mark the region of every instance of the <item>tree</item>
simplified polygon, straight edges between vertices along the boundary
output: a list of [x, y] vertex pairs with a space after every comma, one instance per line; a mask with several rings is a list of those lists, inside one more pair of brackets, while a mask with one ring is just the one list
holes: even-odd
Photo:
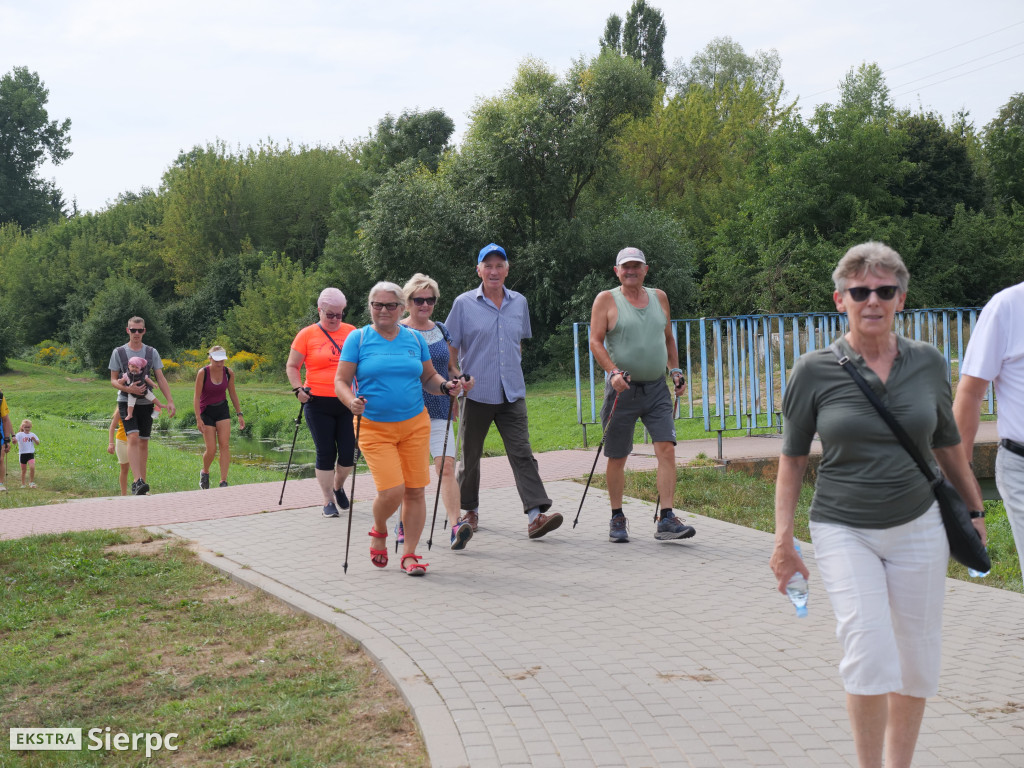
[[49, 92], [37, 74], [24, 67], [16, 67], [0, 79], [0, 223], [15, 222], [27, 229], [44, 221], [53, 220], [64, 214], [63, 196], [52, 182], [39, 178], [39, 168], [47, 158], [56, 165], [70, 157], [70, 118], [63, 121], [50, 120], [46, 108]]
[[984, 155], [989, 171], [993, 191], [997, 204], [1009, 210], [1013, 201], [1024, 206], [1024, 92], [1015, 94], [1000, 110], [996, 117], [984, 128]]
[[660, 80], [665, 76], [664, 44], [667, 32], [662, 11], [647, 5], [646, 0], [635, 0], [625, 18], [622, 34], [622, 52], [642, 63], [654, 79]]
[[379, 121], [374, 136], [362, 145], [358, 158], [370, 170], [380, 174], [406, 160], [410, 159], [435, 171], [442, 154], [449, 146], [449, 142], [454, 130], [454, 122], [441, 109], [433, 109], [425, 112], [413, 111], [404, 111], [397, 119], [389, 114]]
[[603, 51], [607, 49], [620, 54], [622, 53], [622, 19], [618, 14], [612, 13], [607, 19], [604, 33], [599, 40], [600, 51]]
[[853, 112], [859, 120], [887, 123], [895, 116], [895, 111], [884, 75], [880, 67], [875, 63], [862, 63], [859, 67], [850, 69], [839, 86], [841, 96], [839, 106]]
[[660, 10], [647, 5], [646, 0], [635, 0], [626, 15], [625, 25], [617, 14], [611, 14], [606, 21], [605, 30], [599, 41], [601, 52], [608, 51], [631, 57], [641, 63], [654, 79], [661, 80], [665, 75], [664, 44], [667, 32], [663, 14]]
[[[304, 270], [301, 264], [276, 253], [260, 258], [262, 263], [255, 275], [250, 276], [242, 290], [240, 303], [229, 310], [225, 317], [224, 327], [231, 340], [240, 347], [268, 357], [267, 369], [283, 371], [291, 343], [296, 333], [303, 327], [314, 321], [317, 296], [322, 289], [333, 282], [313, 269]], [[349, 303], [356, 301], [354, 296]]]
[[984, 205], [984, 186], [970, 157], [968, 138], [962, 133], [946, 127], [941, 117], [924, 113], [913, 115], [901, 114], [896, 122], [907, 135], [907, 143], [904, 158], [914, 164], [901, 183], [893, 191], [905, 201], [907, 213], [932, 214], [944, 219], [951, 219], [958, 205], [974, 210], [981, 210]]
[[613, 145], [630, 118], [648, 113], [658, 88], [638, 61], [606, 51], [590, 61], [577, 61], [562, 80], [537, 60], [526, 60], [520, 67], [513, 85], [499, 96], [481, 102], [475, 109], [463, 148], [478, 184], [486, 194], [502, 196], [502, 208], [518, 233], [530, 240], [542, 235], [550, 226], [574, 219], [582, 192], [614, 158]]
[[172, 271], [178, 292], [184, 295], [194, 290], [202, 279], [208, 265], [227, 255], [251, 249], [246, 241], [248, 218], [250, 211], [246, 198], [249, 176], [243, 162], [229, 151], [222, 141], [204, 147], [196, 146], [189, 151], [180, 153], [174, 164], [164, 174], [160, 192], [165, 201], [165, 212], [160, 229], [165, 248], [163, 257]]
[[721, 218], [731, 216], [747, 193], [747, 168], [770, 135], [792, 110], [792, 105], [781, 106], [781, 84], [773, 91], [762, 91], [751, 78], [741, 82], [735, 80], [718, 82], [709, 87], [696, 83], [666, 100], [656, 99], [650, 115], [630, 123], [619, 142], [620, 167], [632, 190], [641, 191], [660, 209], [672, 212], [685, 221], [688, 231], [705, 241]]
[[785, 93], [780, 75], [781, 57], [776, 49], [758, 50], [752, 55], [747, 55], [742, 46], [726, 35], [713, 39], [686, 64], [681, 59], [677, 59], [667, 80], [676, 92], [685, 93], [694, 85], [709, 90], [723, 89], [733, 82], [740, 88], [751, 84], [764, 95], [778, 91], [780, 99]]
[[81, 358], [98, 374], [109, 374], [108, 366], [112, 349], [127, 342], [126, 322], [130, 317], [139, 316], [146, 320], [146, 344], [155, 348], [166, 357], [172, 352], [161, 315], [154, 300], [144, 285], [128, 277], [120, 275], [110, 277], [95, 296], [88, 317], [74, 330], [72, 344]]

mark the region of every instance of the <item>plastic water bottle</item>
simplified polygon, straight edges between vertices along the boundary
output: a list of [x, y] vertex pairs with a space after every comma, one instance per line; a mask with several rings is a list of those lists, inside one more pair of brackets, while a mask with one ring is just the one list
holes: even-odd
[[[786, 591], [787, 595], [795, 607], [797, 618], [803, 618], [807, 616], [808, 583], [804, 577], [800, 572], [795, 572], [786, 584]], [[802, 557], [799, 542], [794, 539], [794, 544], [797, 554]]]
[[[971, 568], [968, 568], [968, 573], [971, 578], [983, 578], [988, 576], [991, 571], [980, 572]], [[987, 546], [986, 551], [987, 553]]]

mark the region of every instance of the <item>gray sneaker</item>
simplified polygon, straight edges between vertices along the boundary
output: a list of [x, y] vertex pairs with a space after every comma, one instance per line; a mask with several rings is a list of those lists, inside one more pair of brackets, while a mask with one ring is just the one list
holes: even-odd
[[199, 485], [200, 489], [210, 489], [210, 476], [208, 472], [200, 472], [200, 481]]
[[335, 518], [339, 517], [339, 512], [333, 501], [330, 501], [327, 505], [323, 507], [323, 517], [328, 518]]
[[672, 513], [658, 521], [655, 536], [655, 540], [667, 540], [684, 539], [689, 538], [695, 535], [695, 528], [686, 524]]
[[616, 515], [611, 518], [609, 533], [609, 538], [610, 542], [625, 543], [629, 541], [628, 530], [628, 523], [627, 518], [623, 515]]
[[468, 542], [473, 536], [472, 528], [468, 521], [461, 519], [451, 528], [451, 549], [456, 551], [465, 549]]

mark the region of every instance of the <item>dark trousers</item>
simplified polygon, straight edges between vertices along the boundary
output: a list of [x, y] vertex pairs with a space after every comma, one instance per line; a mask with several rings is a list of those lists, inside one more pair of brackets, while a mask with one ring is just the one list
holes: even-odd
[[484, 404], [466, 398], [463, 416], [463, 461], [457, 474], [461, 498], [460, 505], [463, 510], [477, 509], [479, 505], [480, 465], [485, 439], [492, 423], [496, 425], [503, 442], [525, 512], [534, 507], [538, 507], [545, 513], [553, 503], [547, 495], [539, 474], [537, 461], [534, 457], [530, 443], [526, 403], [524, 399], [498, 404]]
[[336, 397], [312, 396], [303, 408], [316, 451], [316, 469], [334, 471], [336, 464], [343, 467], [350, 467], [354, 465], [355, 442], [352, 413]]

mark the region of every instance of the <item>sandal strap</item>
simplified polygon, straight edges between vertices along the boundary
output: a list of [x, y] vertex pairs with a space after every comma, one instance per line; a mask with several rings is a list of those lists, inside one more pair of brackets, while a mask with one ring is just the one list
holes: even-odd
[[421, 563], [419, 562], [423, 557], [415, 554], [402, 554], [400, 561], [400, 565], [403, 570], [406, 570], [404, 563], [406, 559], [414, 559], [415, 563], [409, 567], [414, 568], [418, 567], [425, 569], [430, 563]]
[[378, 532], [375, 528], [371, 527], [370, 531], [368, 532], [368, 536], [376, 538], [387, 539], [387, 533], [382, 533]]

